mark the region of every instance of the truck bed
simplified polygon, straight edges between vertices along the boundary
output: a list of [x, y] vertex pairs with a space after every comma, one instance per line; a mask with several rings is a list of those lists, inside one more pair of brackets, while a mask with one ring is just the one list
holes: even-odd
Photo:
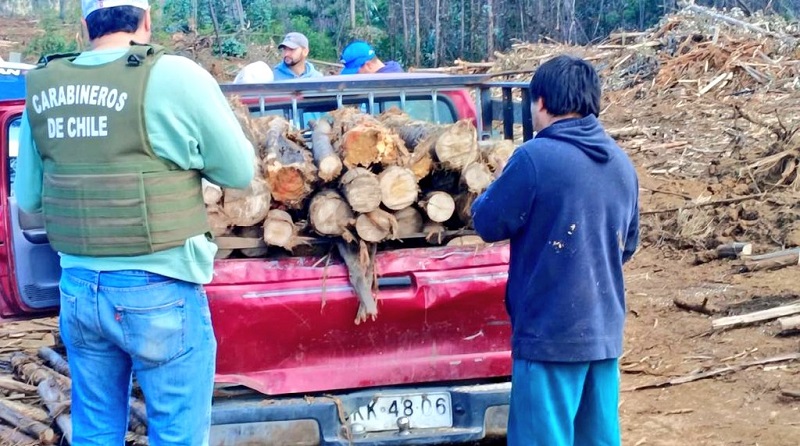
[[358, 299], [349, 283], [347, 270], [342, 263], [329, 263], [316, 257], [288, 257], [280, 259], [239, 259], [218, 261], [212, 283], [206, 287], [218, 340], [217, 382], [245, 386], [266, 395], [305, 394], [345, 389], [510, 376], [509, 321], [503, 304], [509, 252], [507, 243], [479, 247], [434, 247], [401, 249], [379, 252], [376, 261], [379, 287], [377, 320], [355, 325], [354, 319], [358, 306]]

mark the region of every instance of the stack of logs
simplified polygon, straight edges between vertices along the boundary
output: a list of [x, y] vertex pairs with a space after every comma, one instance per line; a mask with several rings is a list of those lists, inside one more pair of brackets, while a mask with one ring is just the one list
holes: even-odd
[[[38, 351], [38, 358], [21, 351], [13, 353], [7, 361], [13, 373], [0, 375], [0, 423], [0, 444], [18, 446], [72, 444], [72, 433], [70, 411], [71, 404], [70, 397], [71, 382], [69, 369], [66, 360], [54, 350], [48, 347], [41, 347]], [[131, 398], [130, 407], [129, 431], [125, 442], [129, 445], [140, 445], [147, 444], [146, 433], [146, 417], [144, 404], [139, 398]]]
[[[500, 173], [514, 149], [513, 142], [508, 140], [479, 141], [474, 125], [468, 119], [445, 125], [416, 120], [395, 108], [375, 117], [353, 108], [341, 108], [312, 123], [310, 143], [281, 116], [253, 117], [237, 98], [231, 98], [232, 108], [255, 149], [256, 176], [247, 190], [222, 189], [212, 184], [205, 184], [204, 195], [213, 230], [220, 246], [220, 257], [229, 257], [236, 251], [246, 257], [262, 257], [273, 246], [291, 252], [302, 246], [326, 239], [337, 244], [343, 257], [354, 255], [361, 259], [370, 259], [371, 245], [389, 240], [419, 238], [433, 244], [444, 243], [443, 235], [455, 231], [462, 235], [471, 227], [470, 208], [473, 201]], [[353, 275], [352, 264], [364, 267], [356, 275], [366, 276], [370, 261], [350, 262], [344, 258]], [[465, 237], [460, 237], [447, 244], [466, 244]]]
[[[280, 247], [290, 251], [316, 237], [340, 237], [349, 242], [360, 241], [374, 243], [421, 234], [432, 235], [450, 229], [470, 228], [469, 208], [475, 197], [485, 189], [502, 169], [514, 148], [509, 140], [479, 142], [474, 125], [466, 119], [446, 126], [412, 119], [396, 108], [376, 117], [351, 108], [338, 109], [313, 124], [310, 149], [300, 133], [281, 117], [252, 118], [241, 104], [233, 99], [232, 104], [243, 127], [256, 148], [256, 177], [247, 190], [222, 189], [206, 183], [204, 194], [214, 234], [226, 241], [229, 236], [262, 237], [267, 246]], [[254, 249], [240, 251], [246, 256], [260, 256], [265, 254]], [[222, 256], [229, 256], [231, 251], [223, 249]]]

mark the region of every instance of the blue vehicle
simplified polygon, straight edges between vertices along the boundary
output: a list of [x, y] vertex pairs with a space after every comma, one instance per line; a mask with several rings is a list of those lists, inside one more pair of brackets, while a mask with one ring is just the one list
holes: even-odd
[[24, 99], [25, 95], [25, 74], [36, 66], [25, 64], [0, 61], [0, 101], [20, 99]]

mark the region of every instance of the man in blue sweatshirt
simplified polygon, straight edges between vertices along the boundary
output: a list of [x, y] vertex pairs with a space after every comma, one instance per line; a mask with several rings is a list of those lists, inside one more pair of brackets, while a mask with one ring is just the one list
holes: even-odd
[[513, 360], [511, 404], [508, 426], [508, 444], [529, 446], [614, 445], [621, 444], [618, 414], [619, 386], [618, 359], [621, 355], [625, 312], [625, 295], [622, 265], [632, 257], [638, 243], [638, 182], [635, 170], [627, 155], [606, 134], [598, 121], [601, 91], [598, 75], [589, 63], [569, 56], [559, 56], [540, 66], [530, 84], [535, 137], [517, 149], [500, 176], [472, 206], [475, 230], [488, 242], [510, 239], [511, 251], [506, 303], [512, 326], [512, 352]]

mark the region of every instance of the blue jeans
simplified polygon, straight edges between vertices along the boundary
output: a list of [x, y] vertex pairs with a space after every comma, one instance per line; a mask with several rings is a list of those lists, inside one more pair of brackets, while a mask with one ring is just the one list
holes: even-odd
[[618, 412], [619, 394], [619, 372], [617, 359], [599, 361], [570, 363], [540, 362], [517, 360], [513, 361], [511, 400], [508, 428], [508, 446], [619, 446], [621, 442]]
[[123, 446], [129, 415], [129, 397], [134, 373], [145, 397], [150, 445], [208, 445], [216, 347], [206, 295], [202, 286], [139, 270], [100, 272], [74, 268], [64, 270], [60, 281], [61, 307], [59, 322], [62, 339], [66, 347], [72, 378], [72, 417], [74, 446]]

